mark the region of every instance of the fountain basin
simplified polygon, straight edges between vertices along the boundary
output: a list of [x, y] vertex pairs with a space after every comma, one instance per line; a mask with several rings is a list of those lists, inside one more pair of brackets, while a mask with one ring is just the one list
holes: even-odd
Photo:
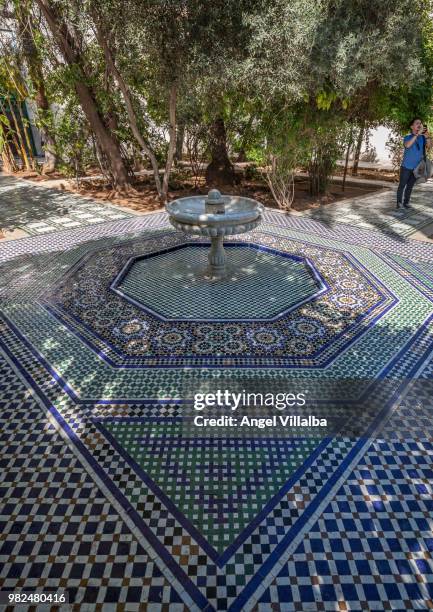
[[190, 233], [211, 236], [219, 234], [226, 235], [245, 232], [257, 226], [261, 219], [264, 207], [253, 199], [235, 196], [224, 196], [220, 195], [224, 208], [224, 212], [217, 213], [209, 212], [209, 205], [205, 196], [196, 196], [181, 198], [167, 204], [167, 211], [172, 225], [178, 229]]
[[194, 196], [181, 198], [167, 204], [166, 209], [169, 215], [169, 221], [175, 228], [188, 234], [207, 236], [211, 237], [211, 245], [209, 253], [209, 266], [206, 274], [207, 278], [216, 280], [226, 277], [226, 257], [223, 245], [223, 236], [245, 233], [256, 228], [261, 221], [264, 209], [263, 205], [252, 199], [239, 196], [222, 195], [218, 190], [211, 190], [207, 196]]
[[179, 230], [190, 234], [207, 236], [211, 237], [220, 235], [221, 236], [245, 233], [256, 228], [260, 224], [261, 219], [241, 224], [235, 226], [231, 224], [226, 225], [220, 224], [217, 226], [207, 226], [199, 224], [191, 224], [180, 222], [175, 219], [169, 219], [172, 226]]

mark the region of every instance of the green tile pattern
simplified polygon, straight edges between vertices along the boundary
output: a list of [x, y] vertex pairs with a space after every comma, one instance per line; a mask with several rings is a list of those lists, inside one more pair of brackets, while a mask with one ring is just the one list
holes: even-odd
[[135, 261], [117, 288], [144, 307], [165, 318], [174, 320], [247, 319], [256, 320], [274, 318], [316, 294], [321, 288], [308, 264], [286, 256], [282, 253], [265, 251], [246, 245], [226, 248], [228, 275], [226, 279], [210, 283], [205, 277], [208, 261], [208, 247], [187, 246]]
[[[298, 381], [308, 386], [314, 378], [323, 384], [324, 398], [335, 395], [343, 377], [358, 375], [379, 382], [366, 397], [356, 418], [367, 427], [386, 405], [387, 416], [394, 416], [394, 391], [412, 391], [406, 377], [432, 377], [432, 299], [427, 280], [432, 247], [390, 240], [377, 233], [340, 226], [337, 232], [304, 218], [302, 227], [286, 216], [266, 211], [263, 227], [243, 239], [281, 251], [307, 255], [330, 281], [327, 326], [344, 323], [327, 348], [327, 362], [305, 353], [288, 367], [281, 365], [290, 352], [277, 346], [263, 352], [260, 368], [251, 366], [251, 354], [231, 353], [237, 330], [231, 323], [221, 324], [207, 364], [167, 366], [164, 350], [155, 332], [153, 364], [126, 350], [124, 334], [142, 343], [147, 331], [137, 312], [115, 321], [111, 329], [118, 346], [110, 348], [103, 334], [113, 322], [114, 309], [105, 311], [109, 284], [130, 257], [180, 244], [186, 239], [169, 230], [163, 216], [128, 221], [109, 237], [102, 226], [18, 241], [0, 251], [9, 261], [0, 268], [1, 307], [0, 340], [11, 375], [2, 373], [3, 406], [17, 425], [21, 425], [22, 403], [34, 400], [43, 422], [37, 433], [34, 408], [22, 439], [15, 439], [11, 452], [18, 462], [7, 485], [11, 519], [6, 525], [16, 554], [23, 538], [37, 540], [37, 552], [50, 543], [73, 551], [56, 570], [69, 577], [82, 573], [73, 584], [94, 583], [80, 543], [97, 546], [104, 572], [116, 574], [121, 593], [115, 602], [127, 601], [127, 588], [150, 581], [147, 566], [124, 571], [118, 557], [127, 536], [107, 508], [81, 506], [82, 488], [74, 482], [77, 472], [57, 459], [42, 471], [50, 493], [65, 504], [48, 505], [49, 521], [30, 520], [44, 494], [33, 453], [37, 444], [44, 458], [55, 425], [62, 431], [112, 503], [157, 568], [178, 591], [183, 603], [173, 602], [173, 609], [250, 609], [269, 586], [260, 609], [267, 611], [279, 601], [287, 602], [289, 581], [299, 609], [303, 609], [304, 585], [317, 608], [332, 609], [345, 598], [352, 609], [351, 591], [364, 589], [362, 604], [366, 610], [374, 579], [381, 596], [373, 601], [384, 608], [385, 592], [408, 552], [389, 548], [430, 532], [431, 496], [423, 484], [428, 475], [431, 447], [417, 447], [404, 435], [396, 448], [383, 448], [383, 461], [377, 462], [378, 450], [346, 486], [345, 481], [372, 439], [336, 436], [325, 446], [318, 446], [311, 435], [285, 442], [275, 436], [218, 440], [216, 436], [190, 436], [176, 424], [185, 420], [186, 402], [176, 402], [207, 386], [240, 389], [250, 383], [284, 392]], [[420, 393], [409, 395], [393, 430], [420, 429], [420, 412], [431, 405], [431, 390], [422, 383]], [[21, 549], [13, 563], [2, 567], [3, 574], [26, 576], [51, 571], [51, 562], [32, 564], [28, 550]], [[305, 320], [310, 302], [299, 308], [297, 325], [287, 318], [284, 325], [285, 342], [315, 333]], [[342, 282], [345, 297], [365, 296], [353, 305], [360, 316], [356, 335], [344, 326], [350, 312], [348, 301], [335, 299]], [[413, 585], [397, 580], [401, 600], [392, 599], [394, 609], [406, 609]], [[348, 572], [337, 586], [334, 562], [359, 562], [359, 572]], [[53, 534], [53, 507], [64, 525], [64, 505], [72, 518], [66, 527], [74, 532]], [[315, 579], [313, 587], [289, 561], [300, 554]], [[419, 608], [426, 602], [425, 562], [415, 577], [424, 595], [415, 599]], [[12, 476], [25, 465], [28, 486], [18, 490]], [[245, 341], [256, 341], [258, 324], [245, 322]], [[170, 610], [171, 595], [153, 591], [153, 600]], [[392, 575], [385, 571], [383, 585], [377, 577], [385, 559], [393, 566]], [[85, 327], [73, 316], [92, 312], [85, 339]], [[407, 492], [407, 485], [424, 500], [417, 506]], [[395, 475], [395, 460], [406, 473], [407, 481]], [[191, 345], [179, 345], [177, 356], [184, 358]], [[42, 576], [30, 584], [43, 588], [48, 580]], [[364, 381], [358, 380], [349, 399], [356, 397]], [[16, 390], [18, 378], [25, 382], [25, 393]], [[323, 590], [317, 591], [317, 576], [324, 577]], [[113, 529], [119, 540], [108, 551], [98, 549], [113, 545]], [[127, 551], [133, 563], [144, 556]], [[347, 414], [346, 405], [338, 407], [343, 421]], [[184, 321], [175, 324], [185, 330], [193, 325]], [[432, 422], [427, 409], [424, 423]], [[105, 584], [97, 599], [103, 601]], [[210, 483], [218, 479], [219, 490]]]
[[[188, 432], [183, 423], [170, 421], [161, 423], [150, 420], [142, 423], [126, 422], [103, 422], [102, 429], [106, 429], [116, 441], [175, 505], [188, 520], [220, 554], [225, 550], [258, 514], [317, 447], [320, 440], [312, 438], [262, 440], [258, 438], [233, 438], [228, 431], [214, 439], [207, 437], [188, 437]], [[131, 500], [137, 502], [137, 497], [132, 493]]]

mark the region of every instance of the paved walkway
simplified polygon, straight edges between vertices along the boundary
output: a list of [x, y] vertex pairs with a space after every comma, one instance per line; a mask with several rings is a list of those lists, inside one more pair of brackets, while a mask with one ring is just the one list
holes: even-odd
[[433, 179], [427, 183], [415, 186], [411, 201], [412, 209], [400, 211], [396, 211], [396, 186], [391, 186], [387, 189], [361, 197], [349, 199], [295, 214], [310, 218], [329, 226], [339, 223], [343, 223], [360, 228], [378, 230], [389, 235], [408, 237], [423, 229], [428, 228], [425, 235], [431, 235], [433, 231], [429, 226], [433, 223]]
[[[0, 174], [0, 230], [6, 231], [6, 236], [19, 238], [31, 235], [40, 235], [59, 232], [59, 230], [79, 228], [115, 220], [126, 219], [137, 214], [125, 208], [82, 197], [53, 188], [49, 188]], [[412, 237], [423, 240], [428, 239], [433, 233], [433, 179], [425, 184], [417, 185], [414, 189], [412, 197], [412, 209], [401, 211], [395, 210], [395, 185], [384, 183], [384, 188], [377, 192], [337, 202], [301, 212], [293, 212], [292, 215], [313, 219], [329, 227], [342, 223], [361, 228], [376, 230], [388, 235], [398, 237]]]
[[[355, 176], [348, 175], [346, 178], [346, 186], [352, 185], [359, 186], [367, 186], [388, 188], [392, 188], [395, 184], [391, 181], [388, 181], [376, 179], [375, 180]], [[343, 175], [334, 175], [329, 179], [334, 183], [342, 184], [343, 180]], [[302, 172], [298, 172], [295, 177], [300, 177], [308, 179], [308, 173]]]
[[16, 232], [17, 237], [47, 234], [64, 229], [73, 229], [134, 216], [132, 212], [112, 205], [81, 197], [56, 189], [52, 189], [24, 180], [20, 180], [10, 176], [0, 174], [0, 229], [7, 233]]

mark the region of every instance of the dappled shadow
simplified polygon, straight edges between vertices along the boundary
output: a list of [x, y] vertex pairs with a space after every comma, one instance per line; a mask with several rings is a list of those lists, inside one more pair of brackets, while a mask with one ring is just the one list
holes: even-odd
[[[92, 216], [102, 222], [113, 219], [113, 208], [101, 201], [97, 201], [75, 195], [71, 193], [30, 183], [5, 175], [0, 175], [0, 230], [7, 231], [21, 229], [31, 234], [40, 234], [44, 232], [43, 225], [47, 225], [47, 232], [82, 226], [92, 222]], [[96, 213], [90, 214], [87, 209], [91, 205]], [[120, 216], [129, 216], [129, 214], [119, 211]], [[39, 223], [39, 228], [32, 226]]]
[[79, 202], [76, 197], [64, 193], [60, 191], [26, 183], [18, 180], [12, 177], [4, 176], [0, 176], [0, 228], [9, 230], [24, 226], [32, 222], [44, 220], [48, 217], [67, 214], [71, 206], [76, 206]]
[[308, 218], [312, 219], [329, 228], [334, 228], [336, 224], [341, 223], [356, 228], [366, 230], [372, 229], [380, 232], [387, 236], [399, 241], [403, 241], [416, 231], [423, 232], [423, 228], [433, 223], [433, 182], [424, 185], [415, 187], [411, 199], [412, 208], [408, 210], [396, 210], [395, 189], [387, 190], [380, 193], [375, 193], [349, 202], [333, 204], [314, 209], [308, 214]]
[[[107, 238], [102, 238], [98, 240], [93, 240], [82, 243], [69, 249], [68, 260], [58, 255], [64, 255], [63, 251], [53, 251], [38, 255], [34, 253], [13, 258], [0, 266], [0, 298], [3, 306], [17, 308], [31, 308], [33, 302], [40, 301], [45, 302], [47, 288], [58, 282], [59, 278], [64, 274], [77, 258], [94, 249], [107, 248]], [[401, 346], [405, 337], [415, 331], [408, 328], [397, 330], [389, 329], [382, 323], [370, 329], [369, 325], [363, 328], [363, 323], [356, 322], [359, 329], [357, 333], [358, 340], [368, 329], [370, 337], [374, 339], [374, 343], [383, 352], [385, 346], [389, 346], [390, 339], [392, 339], [391, 345]], [[47, 352], [48, 361], [55, 360], [57, 352], [52, 352], [54, 346], [67, 350], [60, 339], [49, 337], [43, 347]], [[359, 375], [362, 379], [364, 374], [368, 375], [368, 367], [373, 358], [367, 353], [358, 355]], [[215, 316], [215, 290], [202, 294], [201, 301], [208, 299], [213, 302], [210, 309]], [[332, 319], [334, 313], [330, 307], [321, 306], [320, 317]], [[187, 389], [192, 390], [188, 382], [184, 383], [180, 380], [176, 390], [182, 397]], [[164, 397], [173, 396], [172, 380], [166, 389], [162, 387], [157, 391], [162, 393]], [[109, 381], [108, 386], [112, 391], [121, 392], [121, 384], [113, 386], [113, 381]], [[73, 363], [76, 359], [76, 355], [72, 352], [67, 355], [66, 362]], [[301, 350], [298, 345], [293, 355], [297, 360], [302, 358]], [[186, 381], [191, 381], [192, 372], [185, 369]], [[222, 299], [221, 304], [224, 313], [222, 318], [226, 318], [229, 311], [225, 308]], [[281, 381], [285, 380], [285, 372], [279, 372], [278, 377]], [[192, 376], [199, 385], [200, 370], [196, 370], [198, 377]], [[219, 354], [224, 354], [224, 346], [218, 346]], [[307, 361], [313, 355], [310, 349], [306, 357]], [[116, 245], [117, 239], [111, 237], [112, 245]], [[61, 334], [62, 325], [55, 325]], [[93, 377], [91, 373], [87, 371], [86, 378]], [[239, 365], [242, 361], [242, 355], [238, 355]], [[227, 354], [228, 362], [234, 356]], [[263, 349], [266, 356], [272, 353]], [[135, 240], [140, 232], [130, 238]], [[285, 291], [290, 293], [290, 288], [285, 287]], [[304, 363], [303, 367], [308, 371], [308, 367]], [[173, 351], [178, 352], [177, 348], [173, 346]], [[90, 299], [96, 293], [90, 293]], [[238, 297], [242, 300], [241, 291]], [[402, 313], [403, 321], [406, 313]], [[271, 266], [276, 266], [273, 260]], [[222, 321], [219, 326], [225, 326]], [[239, 367], [232, 371], [239, 371]], [[100, 362], [101, 367], [106, 367]], [[155, 363], [157, 367], [158, 358]]]
[[[334, 399], [340, 400], [334, 417], [342, 419], [338, 434], [343, 440], [340, 453], [326, 458], [324, 467], [299, 486], [298, 465], [303, 474], [312, 455], [310, 442], [303, 444], [304, 454], [295, 465], [290, 462], [292, 455], [277, 440], [278, 434], [251, 431], [237, 435], [232, 431], [221, 443], [211, 440], [216, 434], [204, 430], [198, 434], [174, 425], [172, 431], [155, 428], [150, 419], [160, 418], [169, 423], [180, 415], [179, 404], [201, 390], [206, 379], [208, 391], [226, 388], [232, 391], [247, 389], [276, 393], [288, 393], [298, 384], [314, 390], [313, 374], [319, 371], [306, 368], [302, 379], [299, 369], [268, 368], [267, 372], [235, 367], [211, 371], [207, 368], [169, 368], [159, 375], [157, 366], [131, 370], [111, 367], [57, 322], [48, 326], [33, 306], [63, 271], [59, 266], [65, 251], [57, 251], [9, 260], [0, 270], [0, 280], [6, 268], [9, 280], [4, 283], [3, 306], [25, 314], [18, 330], [24, 337], [17, 343], [5, 324], [0, 335], [22, 373], [31, 373], [36, 388], [45, 399], [46, 423], [48, 428], [53, 415], [64, 418], [70, 429], [63, 427], [71, 444], [79, 441], [83, 446], [89, 473], [114, 490], [126, 509], [121, 514], [136, 519], [136, 536], [149, 549], [146, 529], [159, 529], [160, 540], [167, 535], [167, 548], [174, 561], [171, 568], [183, 563], [187, 579], [196, 584], [196, 574], [182, 561], [183, 549], [169, 544], [174, 521], [180, 519], [179, 506], [174, 520], [176, 501], [173, 492], [192, 491], [194, 485], [187, 453], [193, 446], [195, 478], [201, 474], [199, 494], [181, 499], [199, 516], [217, 511], [215, 522], [227, 516], [238, 516], [244, 505], [254, 509], [253, 515], [272, 513], [274, 505], [283, 497], [290, 510], [278, 515], [279, 530], [274, 531], [271, 544], [268, 530], [255, 531], [255, 551], [265, 559], [279, 546], [284, 551], [290, 542], [282, 541], [334, 475], [337, 480], [350, 472], [338, 471], [357, 438], [381, 436], [385, 424], [397, 406], [405, 401], [403, 394], [432, 351], [431, 340], [419, 338], [413, 351], [408, 345], [422, 325], [408, 322], [408, 318], [418, 304], [409, 303], [392, 325], [385, 316], [373, 326], [364, 326], [352, 348], [340, 352], [340, 365], [352, 360], [352, 380], [341, 371], [333, 378], [329, 367], [319, 372], [327, 384], [317, 388], [326, 393], [332, 405]], [[169, 509], [161, 502], [149, 477], [144, 481], [125, 444], [122, 451], [129, 465], [124, 464], [109, 438], [94, 421], [102, 422], [108, 417], [141, 420], [145, 434], [137, 439], [136, 460], [143, 454], [163, 449], [163, 455], [155, 453], [154, 480], [173, 505]], [[70, 263], [93, 248], [107, 248], [107, 238], [103, 238], [71, 247], [68, 252]], [[213, 541], [219, 550], [226, 550], [234, 541], [225, 521], [220, 531], [215, 530]], [[432, 436], [432, 419], [424, 418], [419, 427], [414, 423], [411, 432], [418, 437]], [[433, 409], [431, 388], [422, 386], [424, 415]], [[249, 578], [249, 564], [236, 561], [236, 572]], [[312, 435], [305, 431], [286, 434], [300, 441]], [[37, 352], [27, 356], [27, 344], [37, 345]], [[171, 518], [166, 532], [159, 515]], [[355, 405], [346, 406], [344, 397], [357, 399]], [[202, 536], [206, 533], [197, 518], [195, 526]], [[244, 447], [247, 451], [247, 468], [241, 463]], [[405, 538], [417, 537], [405, 526]], [[243, 587], [241, 580], [234, 592], [237, 596]], [[289, 484], [287, 491], [280, 487], [282, 481]], [[327, 519], [333, 519], [332, 511], [327, 508]], [[28, 430], [32, 430], [33, 422], [29, 417]], [[225, 444], [230, 434], [232, 446]], [[265, 489], [268, 495], [257, 496]], [[370, 390], [362, 400], [364, 389]], [[176, 468], [175, 476], [167, 472]], [[406, 369], [397, 366], [404, 361]], [[207, 414], [216, 414], [211, 407]], [[167, 486], [174, 481], [174, 490]]]
[[226, 241], [225, 249], [227, 261], [225, 277], [211, 283], [207, 277], [209, 245], [182, 241], [182, 243], [161, 254], [157, 252], [138, 258], [131, 266], [124, 270], [125, 275], [119, 283], [121, 294], [132, 299], [136, 305], [144, 307], [169, 319], [179, 317], [193, 320], [226, 319], [250, 320], [271, 319], [312, 297], [323, 288], [317, 273], [305, 259], [248, 242]]

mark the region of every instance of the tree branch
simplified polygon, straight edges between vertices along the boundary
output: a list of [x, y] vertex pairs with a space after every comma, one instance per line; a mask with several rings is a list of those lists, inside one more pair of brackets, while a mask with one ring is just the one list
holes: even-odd
[[108, 68], [122, 93], [126, 108], [131, 129], [134, 136], [144, 153], [150, 160], [154, 174], [154, 178], [158, 194], [162, 199], [164, 198], [163, 191], [159, 174], [159, 169], [156, 157], [149, 143], [146, 142], [139, 128], [136, 114], [133, 106], [132, 97], [128, 86], [119, 71], [116, 65], [110, 48], [107, 42], [107, 39], [97, 19], [94, 18], [96, 38], [104, 53], [105, 60]]
[[169, 120], [170, 124], [169, 131], [169, 145], [163, 181], [162, 192], [164, 203], [166, 203], [168, 191], [169, 178], [173, 162], [176, 145], [176, 112], [177, 92], [177, 88], [176, 84], [173, 84], [170, 89], [169, 104]]

